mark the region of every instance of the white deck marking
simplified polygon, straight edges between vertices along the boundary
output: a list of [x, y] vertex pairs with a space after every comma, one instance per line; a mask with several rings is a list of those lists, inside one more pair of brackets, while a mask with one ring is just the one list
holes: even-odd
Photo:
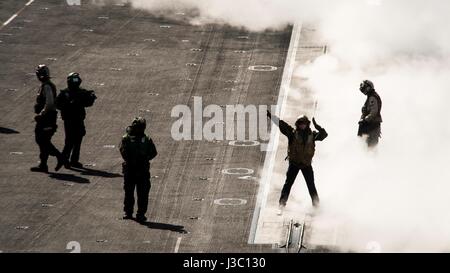
[[[269, 191], [274, 164], [279, 141], [279, 130], [272, 125], [271, 135], [264, 164], [263, 173], [260, 182], [257, 199], [253, 216], [248, 243], [252, 244], [254, 243], [261, 210], [265, 205]], [[284, 110], [294, 68], [295, 60], [302, 27], [302, 23], [295, 23], [292, 32], [288, 51], [280, 88], [277, 104], [277, 115], [282, 118]]]
[[174, 253], [178, 253], [180, 244], [182, 239], [182, 237], [178, 237], [177, 241], [175, 246]]
[[8, 19], [8, 20], [3, 23], [3, 26], [6, 26], [7, 25], [19, 15], [15, 14]]
[[35, 0], [31, 0], [27, 2], [24, 7], [23, 7], [17, 12], [13, 15], [6, 21], [0, 26], [0, 30], [1, 30], [15, 19], [26, 7], [32, 4]]

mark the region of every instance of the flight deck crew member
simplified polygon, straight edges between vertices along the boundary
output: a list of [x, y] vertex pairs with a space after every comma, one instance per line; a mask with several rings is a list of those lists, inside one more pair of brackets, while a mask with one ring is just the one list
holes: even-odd
[[381, 113], [382, 102], [380, 97], [376, 91], [372, 82], [368, 80], [364, 80], [360, 85], [360, 90], [363, 94], [367, 96], [366, 100], [362, 109], [362, 113], [361, 117], [359, 121], [358, 136], [362, 137], [367, 136], [366, 140], [368, 147], [373, 147], [377, 145], [380, 137], [381, 137], [381, 124], [382, 120]]
[[61, 116], [64, 121], [65, 137], [65, 145], [62, 153], [67, 160], [70, 160], [70, 167], [81, 168], [84, 166], [79, 161], [82, 140], [86, 133], [84, 121], [86, 114], [85, 108], [92, 106], [96, 98], [94, 91], [84, 89], [80, 87], [82, 80], [78, 73], [72, 72], [67, 76], [67, 88], [61, 91], [57, 97], [56, 104], [57, 108], [61, 111]]
[[67, 169], [69, 167], [67, 162], [64, 157], [51, 142], [51, 139], [57, 129], [57, 112], [55, 104], [56, 92], [56, 86], [51, 82], [49, 69], [46, 65], [42, 64], [36, 68], [36, 74], [38, 79], [41, 83], [36, 99], [34, 107], [36, 125], [35, 128], [35, 140], [39, 147], [40, 151], [40, 164], [36, 167], [32, 167], [30, 171], [39, 172], [48, 172], [48, 167], [47, 162], [50, 155], [57, 157], [58, 162], [54, 170], [57, 171], [64, 165]]
[[323, 128], [317, 124], [314, 118], [312, 120], [314, 127], [319, 131], [312, 131], [310, 128], [310, 121], [305, 115], [301, 116], [296, 120], [294, 128], [268, 111], [267, 114], [272, 121], [279, 126], [281, 133], [288, 137], [288, 154], [287, 158], [289, 162], [289, 166], [287, 171], [285, 183], [283, 187], [279, 201], [279, 214], [281, 214], [287, 202], [291, 188], [300, 170], [301, 171], [305, 180], [314, 207], [319, 206], [319, 197], [315, 186], [313, 169], [311, 164], [315, 151], [315, 142], [324, 140], [328, 135], [324, 128]]
[[123, 137], [120, 146], [120, 152], [124, 160], [123, 166], [125, 198], [124, 199], [124, 211], [125, 213], [123, 219], [132, 219], [134, 207], [134, 192], [136, 187], [137, 195], [137, 209], [136, 220], [141, 223], [145, 223], [147, 219], [145, 215], [147, 211], [149, 192], [151, 187], [150, 180], [150, 161], [157, 156], [157, 150], [151, 138], [145, 134], [146, 121], [143, 117], [138, 117], [133, 120], [132, 125], [127, 128], [126, 133]]

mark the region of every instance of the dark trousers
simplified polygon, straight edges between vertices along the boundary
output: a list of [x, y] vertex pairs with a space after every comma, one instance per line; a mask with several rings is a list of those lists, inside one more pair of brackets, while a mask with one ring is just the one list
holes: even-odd
[[381, 124], [379, 123], [361, 123], [360, 125], [359, 123], [358, 136], [360, 136], [367, 135], [366, 142], [368, 146], [369, 147], [373, 147], [377, 145], [381, 136]]
[[306, 182], [307, 187], [312, 200], [314, 206], [317, 206], [319, 203], [319, 199], [317, 191], [315, 186], [314, 179], [314, 174], [312, 166], [308, 166], [300, 167], [293, 163], [289, 163], [289, 166], [286, 175], [286, 180], [282, 190], [280, 199], [279, 204], [285, 206], [289, 197], [290, 192], [293, 184], [300, 170], [301, 171]]
[[133, 214], [135, 200], [134, 195], [135, 187], [137, 192], [137, 216], [145, 216], [146, 212], [147, 212], [149, 193], [151, 186], [150, 179], [150, 175], [148, 171], [144, 172], [140, 171], [124, 171], [124, 189], [125, 193], [124, 204], [124, 210], [125, 214], [129, 215]]
[[80, 152], [82, 140], [86, 132], [83, 120], [79, 121], [68, 121], [64, 120], [65, 138], [65, 143], [64, 148], [62, 152], [65, 158], [70, 159], [70, 163], [79, 163]]
[[61, 154], [55, 146], [51, 143], [51, 139], [55, 132], [56, 131], [52, 128], [46, 127], [48, 128], [42, 128], [41, 126], [37, 126], [35, 130], [35, 140], [39, 147], [40, 151], [40, 155], [39, 155], [41, 163], [40, 164], [41, 167], [47, 166], [47, 162], [50, 154], [51, 155], [57, 157], [59, 161], [62, 157]]
[[373, 147], [377, 145], [381, 136], [381, 127], [378, 123], [378, 126], [375, 127], [374, 130], [370, 131], [368, 134], [368, 136], [366, 142], [368, 146], [369, 147]]

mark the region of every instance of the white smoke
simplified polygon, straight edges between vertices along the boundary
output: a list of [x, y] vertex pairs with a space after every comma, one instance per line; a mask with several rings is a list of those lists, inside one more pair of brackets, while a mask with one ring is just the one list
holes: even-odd
[[[384, 64], [382, 69], [378, 67], [373, 70], [343, 69], [332, 55], [319, 58], [312, 66], [300, 67], [296, 73], [309, 77], [308, 83], [318, 97], [320, 106], [317, 116], [331, 135], [320, 146], [316, 165], [317, 183], [324, 203], [323, 218], [339, 218], [340, 225], [339, 232], [345, 234], [345, 239], [340, 238], [339, 245], [349, 250], [363, 251], [368, 242], [375, 241], [379, 243], [382, 251], [450, 251], [450, 216], [448, 212], [450, 205], [450, 170], [446, 167], [450, 152], [448, 141], [450, 134], [450, 124], [447, 119], [447, 103], [450, 99], [448, 91], [450, 68], [446, 62], [433, 59], [411, 57], [397, 62]], [[372, 79], [384, 101], [382, 112], [384, 120], [382, 127], [383, 136], [376, 150], [368, 152], [363, 142], [356, 137], [357, 123], [360, 114], [359, 107], [364, 103], [364, 96], [359, 92], [357, 83], [365, 78]]]
[[[375, 7], [349, 5], [338, 8], [333, 15], [320, 21], [320, 31], [330, 47], [330, 54], [319, 58], [309, 65], [300, 65], [296, 72], [297, 76], [309, 78], [308, 85], [318, 98], [320, 106], [317, 114], [331, 136], [322, 143], [316, 165], [317, 183], [324, 202], [323, 219], [340, 223], [338, 243], [344, 250], [357, 251], [367, 251], [366, 247], [369, 242], [377, 242], [383, 251], [389, 252], [436, 251], [450, 251], [450, 170], [446, 166], [450, 155], [448, 110], [450, 78], [450, 36], [445, 34], [450, 21], [447, 16], [450, 6], [446, 1], [423, 2], [422, 1], [384, 1]], [[382, 140], [376, 150], [369, 152], [362, 141], [355, 137], [360, 110], [365, 98], [358, 90], [358, 84], [364, 79], [371, 79], [383, 100]]]
[[[319, 108], [316, 115], [318, 120], [329, 132], [329, 138], [319, 144], [315, 167], [317, 184], [323, 203], [323, 218], [337, 219], [341, 225], [339, 231], [342, 236], [339, 242], [343, 250], [364, 251], [367, 242], [374, 241], [379, 243], [382, 251], [450, 251], [450, 170], [447, 166], [450, 156], [450, 124], [448, 111], [450, 102], [450, 36], [448, 32], [450, 24], [450, 1], [444, 0], [370, 0], [315, 1], [299, 0], [131, 0], [133, 7], [157, 13], [169, 13], [195, 10], [195, 16], [190, 19], [193, 24], [224, 23], [254, 31], [269, 29], [279, 29], [298, 21], [314, 23], [322, 39], [330, 48], [328, 55], [320, 57], [311, 64], [299, 64], [294, 76], [308, 77], [307, 84], [318, 98]], [[371, 79], [383, 100], [383, 136], [376, 150], [368, 152], [364, 144], [356, 135], [360, 110], [365, 98], [358, 90], [359, 84], [363, 79]]]

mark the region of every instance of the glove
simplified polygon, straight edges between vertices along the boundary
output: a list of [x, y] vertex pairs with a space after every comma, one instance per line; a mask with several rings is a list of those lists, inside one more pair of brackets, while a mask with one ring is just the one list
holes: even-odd
[[42, 120], [42, 116], [40, 114], [36, 114], [38, 115], [35, 115], [34, 119], [37, 123], [38, 122]]
[[92, 106], [97, 98], [93, 90], [88, 90], [84, 92], [83, 101], [83, 103], [85, 107], [89, 107]]
[[315, 119], [313, 116], [312, 120], [314, 127], [319, 130], [319, 129], [323, 128], [317, 124]]

